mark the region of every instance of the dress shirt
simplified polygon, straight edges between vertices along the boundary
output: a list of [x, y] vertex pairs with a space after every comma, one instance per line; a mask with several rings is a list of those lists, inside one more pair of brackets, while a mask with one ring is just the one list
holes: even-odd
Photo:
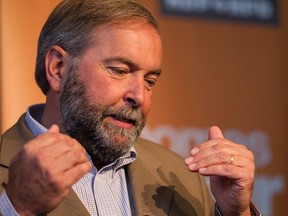
[[[125, 165], [132, 163], [138, 155], [133, 147], [127, 153], [114, 162], [102, 168], [98, 171], [93, 164], [89, 155], [87, 154], [88, 159], [91, 163], [92, 167], [90, 171], [72, 186], [73, 189], [89, 213], [94, 216], [107, 215], [114, 216], [122, 216], [136, 215], [136, 213], [131, 190], [125, 170]], [[25, 119], [29, 128], [35, 136], [37, 136], [47, 131], [47, 129], [39, 123], [41, 119], [45, 104], [38, 104], [28, 108], [26, 114]], [[18, 215], [11, 203], [5, 191], [0, 196], [0, 207], [1, 213], [5, 216], [7, 215], [12, 216], [18, 216]]]

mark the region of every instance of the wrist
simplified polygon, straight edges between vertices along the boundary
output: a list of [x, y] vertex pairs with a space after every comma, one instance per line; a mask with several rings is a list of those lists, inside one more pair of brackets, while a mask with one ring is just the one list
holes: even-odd
[[13, 205], [13, 211], [14, 209], [15, 213], [16, 211], [18, 216], [35, 216], [38, 214], [33, 213], [30, 209], [25, 206], [24, 202], [18, 201], [20, 200], [13, 198], [16, 197], [9, 193], [9, 190], [6, 190], [6, 195], [11, 204], [12, 207]]
[[216, 215], [221, 216], [231, 215], [244, 216], [261, 216], [261, 214], [259, 210], [257, 208], [253, 203], [254, 202], [251, 202], [249, 208], [241, 212], [237, 213], [226, 213], [220, 209], [218, 205], [217, 204], [216, 202], [215, 205], [215, 209], [217, 213]]
[[253, 216], [255, 215], [251, 213], [250, 208], [240, 211], [235, 211], [235, 209], [230, 209], [230, 210], [225, 208], [221, 209], [218, 205], [219, 204], [215, 203], [215, 208], [218, 216], [227, 216], [231, 215], [240, 216]]

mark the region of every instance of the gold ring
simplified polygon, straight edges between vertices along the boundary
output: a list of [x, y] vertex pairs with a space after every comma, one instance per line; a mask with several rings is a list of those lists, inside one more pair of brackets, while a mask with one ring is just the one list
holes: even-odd
[[233, 155], [231, 155], [230, 160], [230, 165], [233, 165], [234, 159]]

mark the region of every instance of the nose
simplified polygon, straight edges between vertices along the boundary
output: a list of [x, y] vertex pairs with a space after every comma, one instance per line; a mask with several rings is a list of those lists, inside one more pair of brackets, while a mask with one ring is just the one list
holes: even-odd
[[124, 96], [124, 101], [133, 107], [139, 107], [144, 103], [145, 99], [145, 85], [144, 80], [142, 76], [138, 76], [134, 75], [132, 79], [131, 78], [127, 84], [127, 89], [128, 89]]

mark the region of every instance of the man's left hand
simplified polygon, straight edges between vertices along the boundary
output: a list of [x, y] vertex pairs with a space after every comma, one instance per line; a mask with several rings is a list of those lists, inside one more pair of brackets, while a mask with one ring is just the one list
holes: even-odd
[[250, 204], [253, 190], [254, 174], [255, 169], [253, 153], [244, 146], [233, 142], [224, 138], [221, 131], [218, 127], [214, 126], [209, 129], [209, 141], [203, 143], [199, 145], [191, 150], [191, 156], [186, 159], [185, 162], [191, 172], [198, 172], [202, 175], [206, 176], [210, 176], [210, 182], [211, 190], [221, 211], [225, 215], [250, 215]]

